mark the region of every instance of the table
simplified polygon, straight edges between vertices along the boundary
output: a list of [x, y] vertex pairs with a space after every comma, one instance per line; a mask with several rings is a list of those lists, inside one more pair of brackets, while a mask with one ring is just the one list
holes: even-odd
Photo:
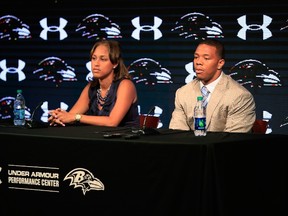
[[[129, 128], [115, 128], [91, 126], [80, 126], [52, 127], [36, 129], [18, 128], [3, 125], [0, 129], [1, 140], [0, 151], [0, 189], [1, 197], [5, 197], [0, 203], [0, 215], [77, 215], [82, 214], [101, 215], [146, 215], [197, 215], [239, 215], [254, 214], [287, 215], [288, 169], [286, 135], [266, 134], [208, 133], [206, 137], [195, 137], [192, 132], [163, 129], [158, 129], [156, 135], [142, 135], [137, 139], [124, 139], [125, 135], [133, 130]], [[121, 137], [111, 138], [105, 138], [103, 134], [120, 133]]]

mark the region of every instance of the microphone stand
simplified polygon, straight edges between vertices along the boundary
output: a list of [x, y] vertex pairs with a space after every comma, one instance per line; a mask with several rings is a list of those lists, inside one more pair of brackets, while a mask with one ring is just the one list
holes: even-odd
[[138, 130], [141, 131], [142, 134], [147, 135], [153, 135], [160, 134], [159, 131], [156, 130], [156, 129], [149, 127], [146, 126], [146, 124], [148, 116], [150, 116], [152, 112], [156, 111], [155, 110], [155, 106], [153, 106], [148, 112], [145, 117], [143, 121], [142, 129]]
[[282, 127], [288, 125], [288, 115], [282, 122], [280, 125], [280, 127]]
[[26, 121], [26, 127], [29, 128], [44, 128], [49, 126], [49, 124], [47, 123], [39, 122], [35, 122], [34, 116], [36, 112], [43, 103], [43, 101], [41, 101], [36, 107], [33, 111], [31, 115], [31, 116], [30, 120]]

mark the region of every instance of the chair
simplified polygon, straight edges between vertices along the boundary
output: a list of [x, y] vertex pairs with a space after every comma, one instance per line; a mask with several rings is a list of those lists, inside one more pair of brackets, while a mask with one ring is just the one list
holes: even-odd
[[268, 121], [267, 121], [260, 119], [256, 119], [253, 125], [252, 129], [252, 133], [257, 134], [265, 134], [268, 127]]
[[159, 117], [145, 114], [141, 114], [140, 117], [140, 128], [154, 128], [156, 129], [158, 125], [159, 121]]

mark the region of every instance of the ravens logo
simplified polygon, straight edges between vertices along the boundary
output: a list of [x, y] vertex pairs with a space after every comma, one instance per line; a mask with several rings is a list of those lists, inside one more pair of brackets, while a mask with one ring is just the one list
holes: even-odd
[[31, 35], [29, 30], [29, 26], [23, 23], [20, 19], [15, 16], [9, 15], [4, 16], [0, 17], [0, 39], [15, 40], [20, 39], [24, 39], [31, 38]]
[[93, 174], [89, 171], [87, 169], [81, 168], [76, 168], [71, 171], [65, 176], [64, 181], [70, 179], [70, 186], [73, 185], [75, 189], [76, 188], [80, 187], [81, 188], [84, 195], [89, 191], [92, 190], [104, 190], [104, 185], [99, 179], [95, 178]]

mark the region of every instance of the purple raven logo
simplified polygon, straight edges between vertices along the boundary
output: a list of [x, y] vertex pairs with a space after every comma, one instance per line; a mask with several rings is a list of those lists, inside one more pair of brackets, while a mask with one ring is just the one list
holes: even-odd
[[82, 22], [78, 24], [76, 31], [78, 31], [82, 32], [82, 36], [88, 38], [94, 38], [98, 39], [107, 38], [122, 38], [120, 30], [120, 28], [117, 24], [112, 22], [109, 18], [101, 14], [93, 14], [80, 21]]
[[138, 83], [142, 83], [146, 85], [166, 84], [172, 83], [171, 77], [171, 73], [165, 68], [162, 67], [159, 63], [152, 59], [148, 58], [142, 58], [135, 61], [128, 66], [128, 68], [129, 72], [133, 78], [134, 82], [138, 84]]
[[230, 76], [242, 85], [250, 86], [251, 88], [256, 87], [256, 88], [260, 88], [264, 86], [272, 86], [270, 87], [282, 86], [279, 74], [275, 71], [267, 66], [263, 63], [257, 60], [253, 59], [247, 59], [240, 62], [239, 62], [230, 69]]
[[190, 13], [183, 16], [176, 22], [175, 27], [171, 30], [177, 32], [180, 37], [184, 37], [186, 39], [192, 38], [194, 40], [210, 38], [224, 38], [221, 25], [213, 21], [207, 16], [201, 13], [195, 13], [197, 12], [193, 13]]
[[22, 20], [21, 20], [15, 16], [11, 15], [8, 15], [0, 17], [0, 39], [6, 39], [11, 40], [24, 39], [31, 38], [31, 35], [29, 30], [29, 26], [22, 22]]
[[48, 57], [40, 62], [37, 67], [33, 72], [33, 73], [38, 75], [40, 80], [41, 79], [42, 79], [46, 81], [50, 81], [51, 80], [56, 83], [57, 88], [61, 82], [66, 81], [77, 81], [76, 74], [74, 73], [75, 69], [67, 64], [65, 61], [57, 57]]
[[104, 190], [104, 185], [99, 179], [95, 178], [93, 174], [89, 171], [87, 169], [81, 168], [76, 168], [71, 171], [65, 176], [64, 181], [70, 179], [70, 183], [69, 186], [74, 185], [74, 188], [76, 188], [80, 187], [82, 189], [84, 196], [88, 191], [93, 190]]

